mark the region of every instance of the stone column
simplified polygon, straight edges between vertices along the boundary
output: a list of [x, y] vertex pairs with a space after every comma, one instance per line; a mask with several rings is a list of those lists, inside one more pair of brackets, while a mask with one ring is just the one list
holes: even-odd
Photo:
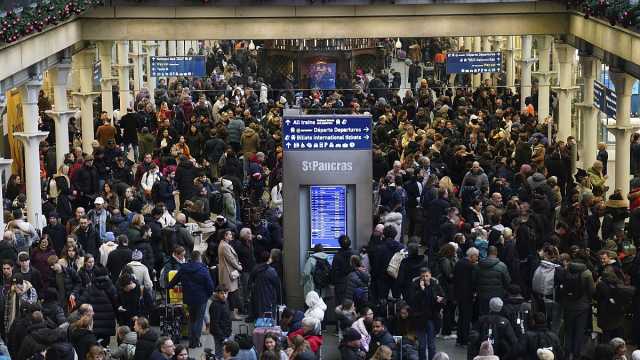
[[63, 63], [49, 70], [53, 84], [54, 98], [54, 108], [45, 112], [55, 121], [55, 138], [56, 144], [55, 148], [56, 154], [56, 169], [63, 165], [65, 154], [70, 153], [68, 125], [70, 118], [75, 115], [76, 111], [68, 109], [67, 92], [67, 86], [69, 75], [71, 71], [71, 63]]
[[133, 97], [137, 96], [140, 92], [143, 86], [143, 69], [142, 71], [143, 63], [144, 59], [145, 61], [145, 56], [142, 52], [141, 41], [133, 41], [133, 46], [131, 50], [130, 56], [133, 61], [133, 90], [134, 92]]
[[[482, 37], [482, 51], [485, 52], [490, 52], [491, 50], [491, 39], [489, 36], [486, 36]], [[491, 79], [491, 73], [483, 73], [482, 72], [481, 77], [482, 82], [483, 82], [487, 79]]]
[[177, 56], [184, 56], [186, 53], [185, 45], [185, 41], [183, 40], [178, 40], [177, 43]]
[[[8, 178], [7, 174], [10, 172], [13, 160], [11, 159], [0, 158], [0, 179], [4, 175]], [[2, 189], [5, 181], [0, 181], [0, 214], [4, 215], [3, 198]], [[5, 228], [4, 220], [4, 216], [0, 216], [0, 228], [3, 229]]]
[[80, 104], [81, 112], [81, 122], [82, 144], [83, 152], [91, 154], [93, 150], [91, 144], [94, 139], [94, 124], [93, 99], [102, 93], [92, 92], [93, 70], [93, 61], [95, 58], [95, 53], [89, 50], [85, 50], [73, 56], [73, 61], [78, 63], [78, 67], [80, 87], [80, 93], [71, 93], [77, 99]]
[[[474, 89], [480, 86], [481, 82], [481, 74], [479, 73], [474, 73], [472, 76], [472, 86]], [[480, 52], [481, 50], [481, 37], [477, 36], [473, 38], [473, 51], [476, 52]]]
[[636, 130], [630, 123], [631, 102], [632, 88], [634, 83], [637, 79], [626, 73], [616, 70], [610, 70], [610, 77], [614, 84], [616, 93], [616, 122], [615, 126], [609, 129], [614, 134], [616, 139], [615, 156], [615, 189], [622, 189], [622, 194], [625, 199], [629, 191], [630, 169], [630, 140], [632, 133]]
[[538, 71], [533, 74], [538, 80], [538, 109], [536, 109], [538, 113], [538, 121], [542, 122], [546, 117], [550, 115], [550, 106], [549, 102], [550, 90], [550, 82], [553, 74], [550, 71], [550, 64], [551, 48], [553, 40], [552, 36], [542, 35], [536, 37], [538, 52]]
[[158, 44], [158, 56], [167, 56], [167, 42], [166, 40], [162, 40], [157, 42]]
[[113, 62], [112, 53], [114, 42], [112, 41], [101, 41], [97, 43], [101, 67], [101, 78], [100, 82], [101, 88], [102, 110], [107, 112], [111, 118], [113, 115], [113, 86], [116, 79], [112, 74], [112, 68]]
[[14, 137], [21, 141], [24, 147], [24, 154], [25, 170], [24, 177], [26, 185], [26, 190], [27, 200], [26, 204], [27, 210], [27, 219], [35, 228], [40, 228], [42, 224], [39, 219], [42, 214], [42, 200], [41, 187], [39, 145], [48, 135], [48, 132], [43, 132], [38, 130], [38, 96], [43, 82], [39, 80], [32, 80], [20, 87], [21, 101], [23, 115], [24, 131], [14, 133]]
[[594, 81], [597, 77], [600, 62], [597, 58], [590, 56], [581, 56], [580, 61], [582, 69], [582, 75], [584, 84], [583, 89], [583, 102], [577, 105], [581, 112], [582, 128], [582, 135], [581, 139], [582, 151], [581, 156], [583, 163], [583, 168], [587, 168], [591, 166], [596, 159], [597, 147], [597, 130], [599, 126], [598, 121], [598, 110], [594, 105]]
[[525, 99], [531, 96], [531, 85], [532, 65], [535, 60], [532, 56], [532, 35], [523, 35], [521, 45], [521, 57], [520, 61], [521, 67], [520, 91], [521, 101], [521, 110], [524, 110], [526, 108]]
[[120, 98], [119, 115], [121, 118], [126, 113], [132, 98], [131, 96], [130, 83], [129, 71], [132, 65], [129, 62], [129, 45], [128, 41], [120, 41], [117, 43], [118, 53], [118, 62], [119, 94]]
[[147, 83], [145, 87], [149, 90], [150, 100], [153, 105], [155, 102], [154, 98], [154, 94], [156, 86], [156, 77], [151, 77], [151, 57], [156, 55], [156, 49], [160, 46], [154, 41], [147, 41], [142, 45], [145, 50], [146, 70]]
[[169, 40], [168, 43], [168, 51], [167, 55], [170, 56], [176, 56], [177, 54], [177, 41], [173, 40]]
[[557, 44], [556, 49], [557, 49], [559, 64], [559, 88], [557, 88], [559, 101], [558, 118], [555, 122], [558, 124], [557, 140], [566, 140], [571, 134], [571, 124], [572, 114], [571, 110], [573, 93], [580, 88], [572, 84], [572, 66], [576, 49], [568, 44]]
[[506, 61], [506, 86], [512, 89], [513, 92], [515, 92], [515, 75], [514, 52], [514, 36], [507, 36], [507, 42], [506, 49], [503, 50], [504, 58], [505, 63]]

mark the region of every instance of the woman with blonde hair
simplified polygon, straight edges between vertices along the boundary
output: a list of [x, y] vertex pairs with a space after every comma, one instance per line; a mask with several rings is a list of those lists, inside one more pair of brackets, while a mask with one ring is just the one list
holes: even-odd
[[93, 331], [93, 317], [88, 314], [83, 316], [77, 321], [70, 325], [69, 338], [75, 349], [79, 359], [87, 359], [87, 356], [90, 352], [91, 347], [97, 344], [97, 339]]
[[376, 351], [372, 357], [371, 356], [371, 360], [391, 360], [393, 355], [392, 351], [389, 347], [385, 345], [381, 345]]

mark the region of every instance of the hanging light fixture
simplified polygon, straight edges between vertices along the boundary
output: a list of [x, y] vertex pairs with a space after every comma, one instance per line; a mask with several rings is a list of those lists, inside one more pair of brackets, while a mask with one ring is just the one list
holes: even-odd
[[395, 47], [396, 49], [400, 49], [402, 48], [402, 44], [399, 37], [398, 36], [396, 43], [395, 42]]
[[254, 43], [253, 40], [251, 40], [248, 46], [248, 48], [251, 52], [252, 51], [256, 49], [256, 47]]

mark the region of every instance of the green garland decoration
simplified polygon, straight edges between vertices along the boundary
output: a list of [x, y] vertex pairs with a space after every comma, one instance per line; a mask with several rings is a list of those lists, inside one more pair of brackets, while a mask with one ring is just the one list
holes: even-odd
[[11, 43], [31, 34], [40, 32], [49, 26], [53, 26], [57, 24], [82, 13], [92, 7], [104, 4], [102, 0], [50, 0], [48, 1], [38, 1], [30, 6], [19, 9], [14, 9], [0, 15], [0, 43]]

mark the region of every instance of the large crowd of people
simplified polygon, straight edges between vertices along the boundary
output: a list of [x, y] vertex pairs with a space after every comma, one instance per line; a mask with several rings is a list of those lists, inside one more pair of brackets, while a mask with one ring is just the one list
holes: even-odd
[[[518, 90], [500, 86], [500, 74], [472, 89], [468, 78], [458, 77], [453, 88], [442, 74], [427, 72], [422, 63], [436, 60], [453, 44], [441, 38], [411, 42], [397, 55], [410, 58], [409, 89], [400, 91], [399, 71], [356, 69], [353, 74], [339, 74], [336, 90], [295, 90], [300, 84], [290, 75], [258, 71], [254, 54], [244, 42], [225, 41], [205, 50], [209, 77], [161, 79], [151, 102], [148, 90], [140, 92], [129, 110], [96, 116], [93, 152], [85, 153], [77, 145], [56, 170], [54, 138], [40, 144], [44, 224], [26, 222], [24, 178], [12, 174], [4, 190], [6, 227], [0, 246], [1, 353], [14, 359], [189, 359], [189, 349], [201, 347], [204, 336], [213, 336], [215, 346], [208, 358], [255, 360], [306, 360], [323, 358], [323, 342], [335, 323], [342, 360], [439, 360], [451, 358], [436, 348], [437, 337], [467, 348], [469, 359], [640, 359], [630, 344], [640, 344], [640, 261], [635, 256], [640, 237], [640, 182], [633, 178], [629, 195], [607, 187], [607, 147], [600, 147], [597, 161], [579, 170], [576, 139], [557, 139], [552, 121], [538, 122], [536, 88], [522, 105]], [[294, 106], [307, 113], [371, 114], [373, 122], [374, 227], [368, 244], [356, 249], [347, 235], [340, 237], [337, 253], [316, 245], [302, 270], [305, 308], [286, 306], [282, 257], [283, 243], [299, 239], [283, 239], [282, 218], [290, 215], [283, 206], [282, 127], [283, 109]], [[640, 135], [632, 137], [632, 172], [640, 172]], [[52, 130], [44, 111], [51, 107], [44, 92], [39, 100], [43, 129]], [[233, 325], [240, 320], [257, 326], [253, 336]], [[73, 140], [80, 133], [73, 120], [69, 129]]]

